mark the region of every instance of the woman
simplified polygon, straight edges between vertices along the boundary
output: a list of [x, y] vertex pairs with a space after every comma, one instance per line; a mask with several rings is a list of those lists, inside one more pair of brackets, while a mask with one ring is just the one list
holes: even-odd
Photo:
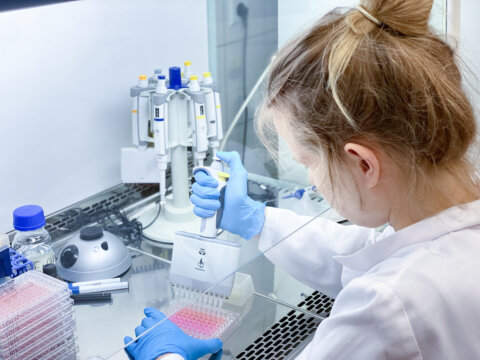
[[[480, 290], [477, 284], [480, 273], [480, 192], [473, 165], [466, 155], [475, 138], [476, 126], [472, 108], [462, 88], [461, 75], [452, 49], [429, 29], [428, 22], [433, 0], [363, 0], [360, 6], [345, 13], [330, 13], [311, 29], [281, 49], [272, 64], [267, 95], [258, 115], [258, 132], [268, 147], [274, 130], [285, 140], [296, 160], [308, 168], [311, 182], [336, 211], [357, 225], [344, 226], [319, 218], [265, 254], [268, 258], [298, 279], [336, 299], [330, 317], [320, 324], [313, 340], [297, 359], [480, 359]], [[221, 228], [248, 238], [260, 234], [260, 250], [268, 248], [308, 220], [281, 209], [267, 208], [247, 197], [245, 171], [236, 153], [218, 153], [219, 157], [231, 166], [231, 178], [227, 186]], [[126, 349], [136, 358], [194, 359], [207, 352], [217, 352], [222, 345], [215, 339], [207, 343], [186, 339], [171, 342], [176, 346], [164, 347], [169, 340], [159, 335], [157, 340], [144, 339]], [[191, 198], [198, 216], [209, 217], [219, 206], [215, 181], [199, 174]], [[380, 234], [372, 229], [386, 223], [390, 225]], [[136, 352], [142, 346], [162, 351]], [[158, 325], [157, 335], [173, 324]], [[157, 321], [147, 316], [147, 327]]]

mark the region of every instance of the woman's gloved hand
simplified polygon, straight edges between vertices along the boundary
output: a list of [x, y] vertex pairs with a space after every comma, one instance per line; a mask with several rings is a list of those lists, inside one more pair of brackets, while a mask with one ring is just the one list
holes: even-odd
[[[218, 338], [206, 340], [202, 340], [196, 339], [187, 335], [172, 322], [167, 319], [133, 343], [127, 346], [125, 350], [130, 359], [141, 360], [153, 360], [164, 354], [171, 353], [178, 354], [187, 360], [195, 360], [207, 354], [211, 353], [215, 354], [209, 359], [220, 359], [221, 355], [222, 341]], [[146, 316], [142, 321], [141, 325], [134, 329], [137, 337], [166, 317], [163, 313], [153, 308], [145, 308], [144, 312]], [[130, 343], [133, 339], [127, 336], [123, 339], [125, 344]]]
[[[220, 224], [220, 228], [241, 236], [248, 240], [261, 232], [265, 218], [265, 204], [252, 200], [247, 194], [247, 172], [243, 166], [238, 152], [217, 152], [216, 156], [228, 164], [231, 172], [226, 187], [223, 213]], [[197, 216], [206, 218], [214, 216], [215, 211], [219, 209], [221, 205], [219, 201], [220, 193], [217, 189], [218, 183], [213, 177], [209, 176], [202, 172], [198, 172], [195, 176], [196, 183], [193, 183], [191, 201], [195, 206], [194, 211]]]

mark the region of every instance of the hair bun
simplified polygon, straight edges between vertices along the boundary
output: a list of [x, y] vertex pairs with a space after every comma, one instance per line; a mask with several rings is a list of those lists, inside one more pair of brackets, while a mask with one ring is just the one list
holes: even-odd
[[429, 19], [434, 0], [361, 0], [361, 6], [369, 12], [381, 22], [395, 31], [405, 35], [423, 35], [429, 33]]

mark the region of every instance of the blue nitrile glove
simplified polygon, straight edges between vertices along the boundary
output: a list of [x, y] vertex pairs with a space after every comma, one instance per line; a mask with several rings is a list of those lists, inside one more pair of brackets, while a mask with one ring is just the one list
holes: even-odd
[[[180, 354], [185, 360], [195, 360], [207, 354], [211, 353], [215, 354], [209, 360], [221, 359], [222, 341], [218, 338], [206, 340], [202, 340], [196, 339], [187, 335], [172, 322], [167, 319], [133, 343], [127, 346], [125, 350], [129, 358], [137, 360], [153, 360], [164, 354], [171, 353]], [[141, 325], [135, 328], [135, 333], [137, 337], [151, 327], [167, 317], [163, 313], [153, 308], [145, 308], [144, 312], [146, 316], [142, 321]], [[125, 344], [130, 343], [133, 339], [127, 336], [123, 339]]]
[[[252, 200], [247, 194], [247, 172], [243, 166], [238, 152], [217, 152], [216, 156], [228, 164], [231, 172], [226, 186], [223, 212], [220, 224], [220, 228], [241, 236], [248, 240], [261, 232], [265, 219], [265, 204]], [[217, 189], [218, 183], [214, 178], [202, 172], [198, 172], [195, 176], [196, 183], [192, 187], [193, 194], [190, 199], [195, 206], [194, 211], [197, 216], [206, 218], [214, 216], [215, 211], [219, 209], [221, 205], [219, 199], [220, 193]]]

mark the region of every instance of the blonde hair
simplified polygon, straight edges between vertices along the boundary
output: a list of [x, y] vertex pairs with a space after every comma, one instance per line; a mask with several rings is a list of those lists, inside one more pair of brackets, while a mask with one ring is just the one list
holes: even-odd
[[373, 21], [356, 8], [343, 12], [337, 9], [326, 15], [310, 29], [279, 50], [271, 65], [267, 93], [257, 113], [257, 130], [262, 141], [271, 151], [276, 146], [272, 116], [275, 111], [284, 112], [299, 144], [316, 151], [321, 151], [328, 158], [331, 181], [333, 172], [346, 158], [342, 147], [353, 138], [378, 143], [405, 172], [406, 176], [418, 186], [430, 186], [428, 179], [441, 169], [446, 170], [458, 179], [470, 193], [480, 196], [472, 165], [465, 154], [477, 135], [473, 109], [462, 87], [462, 76], [457, 65], [455, 51], [430, 29], [428, 22], [433, 0], [362, 0], [360, 6], [379, 22]]

